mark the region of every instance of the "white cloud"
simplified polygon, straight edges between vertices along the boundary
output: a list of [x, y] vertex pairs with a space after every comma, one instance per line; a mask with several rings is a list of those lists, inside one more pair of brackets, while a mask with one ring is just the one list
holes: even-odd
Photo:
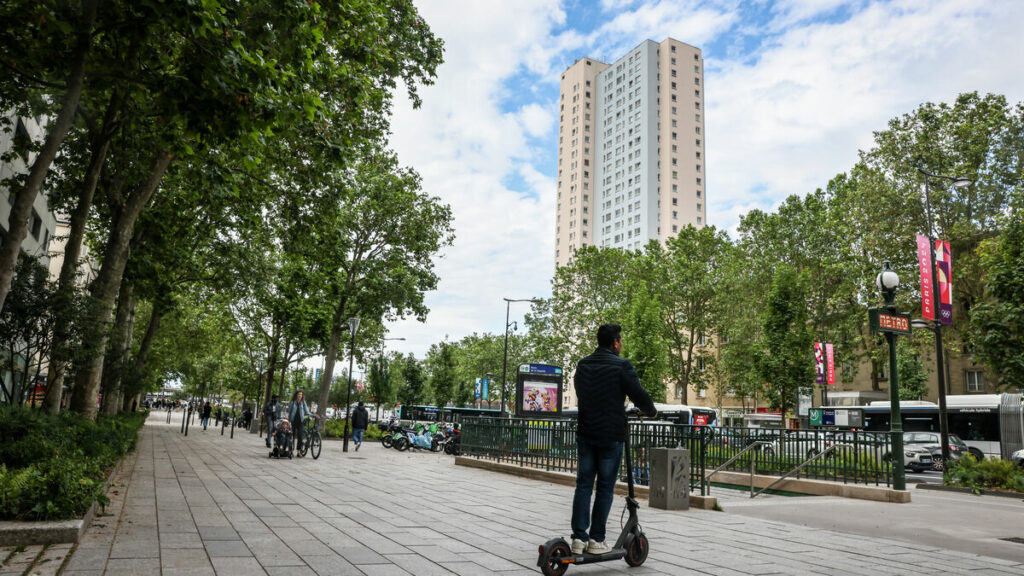
[[[895, 0], [883, 3], [831, 0], [784, 0], [765, 6], [735, 0], [638, 2], [629, 0], [603, 0], [609, 19], [589, 29], [579, 28], [576, 11], [593, 8], [584, 2], [560, 3], [540, 1], [492, 2], [430, 0], [418, 6], [434, 32], [445, 40], [445, 62], [440, 68], [436, 85], [422, 88], [423, 109], [413, 111], [405, 101], [397, 102], [392, 143], [402, 161], [422, 173], [425, 189], [452, 205], [458, 239], [436, 264], [442, 283], [426, 300], [432, 311], [425, 325], [407, 320], [392, 327], [392, 335], [407, 337], [407, 342], [390, 342], [393, 348], [422, 354], [433, 343], [477, 332], [504, 330], [505, 297], [549, 296], [553, 261], [557, 87], [560, 73], [579, 56], [615, 59], [648, 38], [659, 42], [669, 36], [704, 49], [707, 150], [707, 193], [709, 222], [734, 233], [740, 216], [755, 208], [770, 210], [789, 194], [807, 194], [854, 165], [858, 149], [870, 147], [873, 131], [884, 129], [889, 119], [911, 111], [924, 101], [952, 101], [958, 93], [973, 90], [1006, 94], [1012, 102], [1024, 101], [1024, 76], [1017, 73], [1024, 56], [1020, 33], [1024, 26], [1024, 3], [1008, 0]], [[512, 319], [521, 318], [527, 304], [512, 304]]]
[[789, 194], [805, 194], [825, 185], [831, 177], [854, 166], [858, 150], [872, 146], [872, 131], [884, 129], [889, 119], [910, 112], [923, 102], [952, 101], [958, 93], [973, 90], [999, 92], [1019, 102], [1024, 94], [1024, 82], [1019, 75], [1006, 73], [1024, 61], [1024, 49], [1012, 31], [1024, 28], [1024, 12], [1019, 4], [951, 1], [941, 2], [906, 1], [871, 5], [840, 24], [823, 22], [791, 27], [769, 44], [751, 61], [732, 61], [710, 54], [706, 82], [709, 211], [711, 224], [734, 229], [735, 206], [747, 206], [752, 189], [776, 203]]

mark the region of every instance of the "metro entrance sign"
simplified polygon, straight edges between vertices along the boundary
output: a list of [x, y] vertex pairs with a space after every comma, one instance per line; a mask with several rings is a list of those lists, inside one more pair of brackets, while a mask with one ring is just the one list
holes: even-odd
[[883, 308], [869, 308], [869, 326], [872, 333], [880, 332], [907, 335], [911, 335], [910, 319], [910, 315], [890, 311]]

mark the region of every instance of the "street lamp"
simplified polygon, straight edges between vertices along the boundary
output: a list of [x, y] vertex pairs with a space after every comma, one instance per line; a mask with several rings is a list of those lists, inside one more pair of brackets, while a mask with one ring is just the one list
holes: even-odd
[[[939, 405], [939, 419], [942, 456], [944, 467], [950, 460], [946, 397], [947, 393], [944, 370], [944, 353], [941, 329], [942, 323], [937, 319], [929, 329], [934, 333], [936, 346], [937, 374]], [[937, 178], [949, 181], [953, 187], [961, 188], [973, 184], [972, 180], [965, 178], [940, 175], [930, 173], [918, 167], [918, 171], [925, 176], [924, 190], [929, 242], [929, 262], [932, 273], [932, 285], [933, 295], [938, 286], [938, 272], [935, 260], [935, 245], [936, 239], [933, 235], [933, 230], [930, 200], [930, 178]]]
[[[892, 440], [893, 487], [897, 490], [905, 490], [905, 480], [903, 434], [898, 387], [896, 340], [896, 333], [886, 330], [885, 335], [889, 347], [890, 369], [890, 429]], [[889, 262], [884, 262], [882, 271], [876, 276], [876, 284], [884, 299], [885, 303], [884, 310], [894, 316], [899, 314], [894, 303], [895, 291], [899, 283], [899, 277], [891, 268]]]
[[360, 318], [350, 318], [348, 324], [351, 335], [350, 346], [350, 367], [348, 377], [348, 389], [346, 403], [346, 415], [343, 440], [343, 452], [348, 452], [348, 442], [350, 415], [351, 394], [352, 386], [352, 380], [354, 356], [354, 339], [360, 322]]
[[524, 299], [516, 299], [502, 298], [507, 302], [506, 313], [506, 321], [504, 347], [504, 358], [503, 365], [502, 384], [500, 398], [501, 402], [500, 407], [501, 415], [504, 416], [505, 410], [506, 378], [507, 380], [507, 363], [508, 343], [509, 327], [516, 325], [516, 322], [509, 323], [509, 311], [511, 302], [527, 302], [536, 303], [540, 301], [534, 298]]

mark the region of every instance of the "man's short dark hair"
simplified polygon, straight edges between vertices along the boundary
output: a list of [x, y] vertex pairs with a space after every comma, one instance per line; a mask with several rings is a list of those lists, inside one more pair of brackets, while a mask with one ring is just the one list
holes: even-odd
[[621, 340], [621, 326], [613, 323], [609, 323], [599, 326], [597, 333], [597, 338], [599, 346], [604, 347], [611, 347], [616, 341]]
[[359, 401], [358, 403], [358, 407], [362, 407], [364, 406], [364, 402], [363, 401]]
[[279, 398], [280, 397], [276, 394], [275, 394], [271, 396], [272, 401], [273, 400], [278, 400]]

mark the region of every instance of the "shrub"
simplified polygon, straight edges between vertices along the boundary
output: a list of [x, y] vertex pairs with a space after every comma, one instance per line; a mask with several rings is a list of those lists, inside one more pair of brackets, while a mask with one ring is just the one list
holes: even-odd
[[26, 407], [9, 405], [0, 407], [0, 477], [0, 518], [48, 520], [79, 517], [95, 502], [108, 503], [104, 493], [104, 469], [115, 465], [122, 456], [135, 447], [139, 431], [147, 415], [146, 411], [111, 418], [101, 417], [95, 422], [71, 413], [52, 415]]
[[970, 455], [965, 455], [951, 465], [944, 473], [944, 485], [967, 487], [977, 494], [983, 489], [1007, 490], [1024, 492], [1024, 471], [1015, 467], [1011, 462], [999, 459], [986, 459], [979, 461]]

